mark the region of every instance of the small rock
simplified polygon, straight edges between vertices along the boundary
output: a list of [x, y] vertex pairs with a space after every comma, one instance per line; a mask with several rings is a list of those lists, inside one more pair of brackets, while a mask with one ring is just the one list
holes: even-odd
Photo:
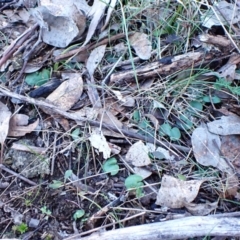
[[33, 228], [37, 228], [40, 222], [40, 220], [32, 218], [31, 218], [28, 224], [29, 227]]

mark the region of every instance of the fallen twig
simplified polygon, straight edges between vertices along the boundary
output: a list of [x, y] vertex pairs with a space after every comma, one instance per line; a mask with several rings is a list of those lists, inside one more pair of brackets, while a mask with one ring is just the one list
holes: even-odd
[[1, 87], [0, 88], [0, 92], [4, 94], [6, 96], [15, 98], [44, 108], [48, 108], [54, 113], [60, 114], [61, 115], [65, 117], [76, 121], [77, 122], [88, 123], [92, 126], [98, 127], [102, 127], [119, 133], [123, 135], [131, 138], [140, 140], [148, 142], [161, 146], [168, 148], [172, 147], [183, 152], [189, 152], [190, 148], [175, 144], [170, 143], [163, 141], [161, 141], [153, 137], [149, 137], [133, 132], [130, 130], [124, 129], [120, 129], [112, 125], [110, 125], [82, 117], [77, 116], [73, 113], [67, 112], [53, 105], [41, 100], [36, 100], [32, 98], [15, 93], [9, 91]]
[[31, 28], [28, 29], [20, 36], [14, 41], [11, 44], [8, 48], [4, 51], [0, 60], [0, 67], [9, 59], [18, 48], [22, 46], [22, 45], [29, 37], [32, 33], [38, 26], [38, 24], [34, 24]]
[[[166, 239], [181, 239], [197, 237], [215, 236], [228, 237], [239, 237], [240, 235], [239, 228], [240, 230], [240, 218], [236, 218], [240, 216], [239, 211], [234, 214], [230, 213], [230, 217], [226, 216], [226, 214], [220, 214], [208, 216], [195, 216], [172, 220], [168, 221], [129, 227], [108, 231], [101, 232], [93, 234], [87, 237], [81, 237], [82, 240], [93, 240], [97, 239], [106, 240], [120, 240], [124, 239], [133, 240], [140, 240], [149, 239], [153, 240]], [[77, 235], [66, 238], [65, 240], [74, 240], [79, 239], [80, 235], [83, 235], [83, 233]]]
[[0, 169], [1, 169], [17, 177], [33, 186], [37, 186], [38, 185], [34, 182], [15, 172], [6, 167], [2, 164], [0, 164]]
[[[78, 54], [83, 51], [87, 50], [89, 51], [97, 47], [102, 45], [107, 44], [112, 41], [114, 41], [125, 37], [126, 35], [125, 33], [121, 33], [111, 37], [108, 37], [96, 43], [91, 43], [87, 45], [70, 51], [64, 54], [62, 54], [58, 56], [56, 56], [54, 60], [57, 61], [59, 61], [73, 56]], [[129, 36], [135, 33], [132, 32], [129, 32], [128, 34]]]

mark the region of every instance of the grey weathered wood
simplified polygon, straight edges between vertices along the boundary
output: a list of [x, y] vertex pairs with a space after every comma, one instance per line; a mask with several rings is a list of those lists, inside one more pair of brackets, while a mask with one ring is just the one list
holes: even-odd
[[[195, 216], [162, 222], [155, 223], [129, 227], [108, 231], [95, 233], [87, 237], [81, 237], [81, 240], [94, 240], [98, 239], [105, 240], [142, 240], [177, 239], [181, 239], [193, 237], [220, 236], [240, 237], [240, 218], [234, 217], [220, 217], [217, 215], [213, 216]], [[75, 240], [80, 239], [80, 235], [66, 238], [65, 240]]]

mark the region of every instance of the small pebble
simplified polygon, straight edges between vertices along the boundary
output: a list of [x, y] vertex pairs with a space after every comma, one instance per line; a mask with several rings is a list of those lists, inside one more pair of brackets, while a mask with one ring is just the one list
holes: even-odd
[[29, 227], [33, 228], [37, 228], [40, 222], [40, 220], [32, 218], [31, 218], [28, 224], [29, 226]]

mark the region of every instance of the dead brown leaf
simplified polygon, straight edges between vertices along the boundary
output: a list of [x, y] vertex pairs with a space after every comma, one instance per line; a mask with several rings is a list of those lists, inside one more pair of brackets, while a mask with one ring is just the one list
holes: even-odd
[[[69, 77], [69, 80], [64, 81], [55, 91], [48, 96], [46, 100], [50, 102], [60, 108], [64, 110], [69, 110], [79, 99], [82, 93], [83, 89], [83, 81], [80, 73], [65, 73], [64, 75], [65, 77]], [[50, 113], [47, 111], [46, 109], [47, 113]]]
[[133, 48], [138, 56], [140, 58], [144, 60], [148, 60], [151, 56], [152, 45], [150, 41], [148, 39], [148, 35], [143, 33], [137, 32], [133, 34], [133, 35], [129, 37], [130, 43]]
[[164, 175], [162, 178], [162, 182], [157, 197], [156, 204], [159, 205], [171, 208], [179, 208], [183, 207], [187, 204], [192, 202], [196, 197], [199, 191], [201, 184], [205, 181], [201, 180], [195, 180], [185, 181], [171, 177], [173, 176]]
[[[39, 119], [37, 119], [34, 123], [27, 125], [28, 123], [29, 122], [25, 120], [29, 118], [25, 115], [21, 114], [15, 114], [11, 119], [9, 125], [9, 129], [8, 136], [17, 137], [21, 136], [25, 136], [28, 133], [30, 133], [35, 130], [39, 123]], [[20, 121], [17, 120], [21, 119], [20, 120]], [[21, 116], [18, 116], [19, 115]]]

